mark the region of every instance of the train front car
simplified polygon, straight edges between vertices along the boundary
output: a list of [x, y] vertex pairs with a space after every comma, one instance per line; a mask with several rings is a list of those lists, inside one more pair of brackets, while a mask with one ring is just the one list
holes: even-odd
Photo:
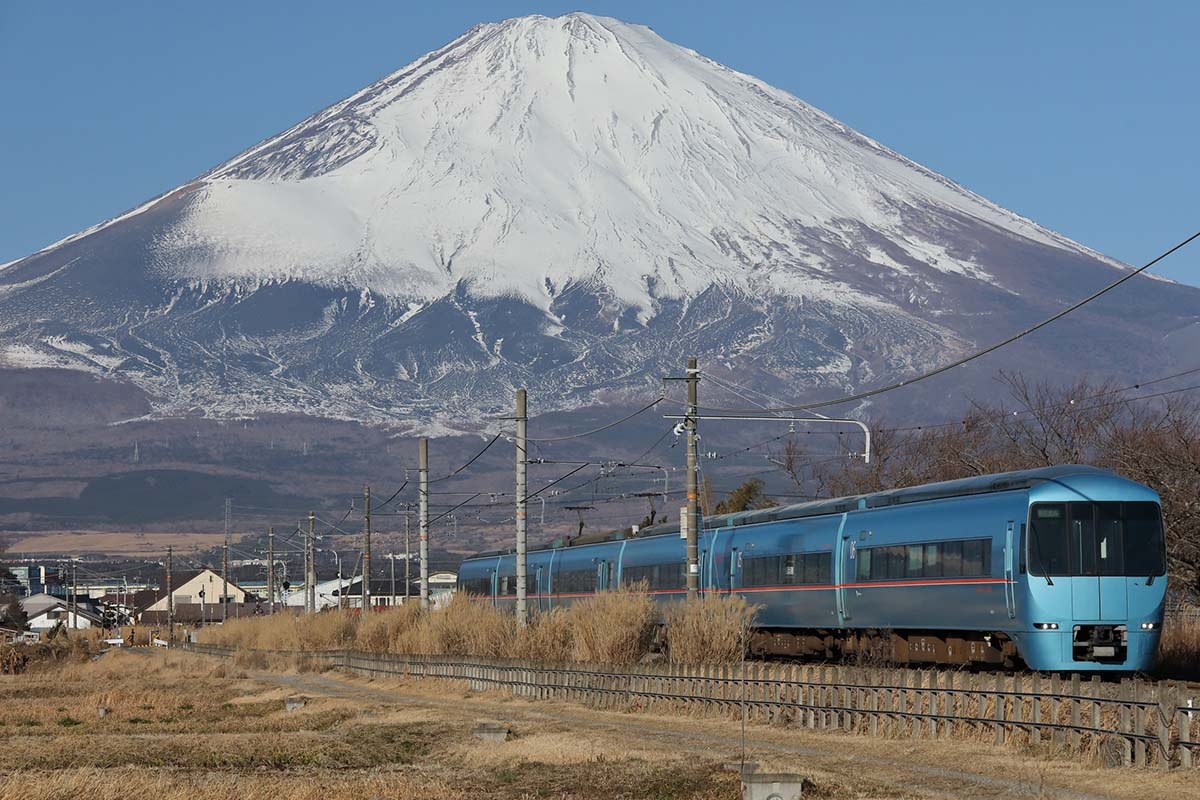
[[1149, 671], [1156, 665], [1166, 589], [1165, 547], [1159, 497], [1149, 488], [1100, 470], [1088, 470], [1041, 482], [1029, 489], [1029, 517], [1025, 528], [1016, 588], [1023, 631], [1013, 636], [1026, 663], [1033, 669], [1056, 671]]

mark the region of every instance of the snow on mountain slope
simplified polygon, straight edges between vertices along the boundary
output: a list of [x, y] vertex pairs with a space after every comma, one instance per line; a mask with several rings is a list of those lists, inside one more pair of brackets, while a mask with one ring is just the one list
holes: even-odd
[[787, 94], [663, 40], [647, 28], [578, 13], [559, 18], [531, 17], [479, 26], [448, 45], [210, 172], [182, 218], [157, 242], [157, 264], [172, 277], [297, 279], [429, 300], [446, 295], [462, 280], [476, 296], [513, 295], [547, 310], [555, 293], [569, 283], [598, 280], [644, 320], [655, 312], [655, 299], [693, 296], [714, 283], [795, 296], [837, 296], [838, 269], [805, 232], [814, 228], [835, 231], [849, 220], [889, 238], [907, 258], [897, 259], [845, 236], [848, 248], [889, 269], [905, 273], [907, 260], [986, 281], [994, 280], [984, 266], [911, 229], [910, 214], [927, 206], [943, 207], [1034, 241], [1095, 255], [934, 175]]
[[[689, 355], [778, 396], [838, 392], [913, 373], [1038, 320], [1111, 280], [1120, 265], [962, 189], [779, 90], [663, 40], [647, 28], [584, 14], [489, 23], [159, 198], [0, 269], [0, 367], [76, 369], [132, 383], [151, 398], [154, 414], [234, 416], [292, 412], [422, 427], [469, 426], [511, 403], [512, 387], [527, 386], [543, 411], [645, 397]], [[1200, 291], [1140, 278], [1034, 341], [1001, 351], [983, 370], [1007, 366], [1049, 376], [1081, 370], [1140, 377], [1148, 359], [1158, 368], [1197, 343]], [[965, 385], [916, 390], [939, 402], [961, 402]]]

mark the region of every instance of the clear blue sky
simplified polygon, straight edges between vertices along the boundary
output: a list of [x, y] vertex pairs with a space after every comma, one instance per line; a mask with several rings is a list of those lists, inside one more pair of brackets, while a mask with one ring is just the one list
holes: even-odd
[[[19, 257], [167, 190], [454, 38], [475, 23], [534, 13], [553, 15], [579, 9], [649, 25], [665, 37], [786, 90], [900, 152], [1021, 214], [1131, 264], [1143, 262], [1200, 227], [1200, 43], [1200, 3], [1188, 2], [882, 2], [569, 2], [248, 2], [62, 2], [0, 2], [0, 263]], [[1157, 269], [1167, 276], [1200, 286], [1200, 244]]]

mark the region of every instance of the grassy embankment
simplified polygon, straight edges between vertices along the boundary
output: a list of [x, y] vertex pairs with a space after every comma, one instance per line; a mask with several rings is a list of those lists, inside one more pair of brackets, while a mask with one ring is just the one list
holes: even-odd
[[[674, 797], [701, 800], [730, 796], [737, 783], [715, 757], [701, 764], [658, 752], [653, 758], [612, 755], [574, 759], [572, 749], [553, 751], [546, 742], [564, 742], [564, 733], [527, 730], [528, 737], [505, 748], [473, 738], [473, 712], [451, 713], [353, 694], [308, 696], [305, 707], [288, 713], [282, 701], [295, 690], [254, 680], [230, 662], [173, 652], [111, 651], [97, 660], [38, 662], [22, 675], [0, 676], [0, 746], [5, 754], [0, 773], [0, 800], [65, 800], [69, 798], [182, 800], [199, 796], [245, 800], [360, 800], [365, 797], [432, 800], [488, 796], [508, 800], [529, 797], [584, 798]], [[576, 749], [587, 743], [566, 734]]]
[[[285, 615], [234, 620], [202, 632], [202, 642], [251, 649], [314, 651], [347, 648], [376, 653], [434, 654], [515, 658], [555, 662], [574, 661], [609, 664], [633, 664], [650, 652], [657, 626], [658, 608], [645, 593], [634, 591], [606, 592], [565, 609], [533, 614], [527, 627], [518, 626], [512, 614], [458, 595], [443, 609], [423, 614], [415, 603], [366, 615], [335, 611], [304, 617]], [[740, 598], [708, 598], [674, 607], [669, 618], [668, 654], [675, 664], [729, 664], [739, 659], [756, 609]]]

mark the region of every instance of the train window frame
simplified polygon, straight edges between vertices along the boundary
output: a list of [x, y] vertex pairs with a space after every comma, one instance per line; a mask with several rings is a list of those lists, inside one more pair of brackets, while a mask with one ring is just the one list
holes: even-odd
[[995, 537], [974, 536], [957, 539], [928, 540], [857, 549], [855, 577], [859, 582], [877, 582], [931, 578], [973, 578], [992, 577], [992, 550], [995, 545]]

